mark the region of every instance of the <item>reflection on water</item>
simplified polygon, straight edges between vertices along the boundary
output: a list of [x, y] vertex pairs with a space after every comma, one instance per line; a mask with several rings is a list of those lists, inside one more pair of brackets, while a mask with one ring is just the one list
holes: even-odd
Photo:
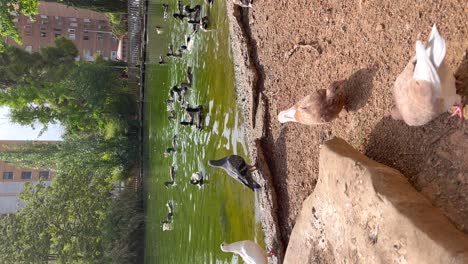
[[[147, 66], [146, 109], [148, 142], [146, 149], [148, 164], [146, 174], [147, 204], [146, 263], [237, 263], [237, 257], [220, 251], [220, 243], [249, 239], [262, 242], [263, 236], [259, 223], [255, 221], [254, 206], [254, 193], [236, 182], [223, 171], [206, 166], [209, 159], [218, 159], [230, 154], [244, 155], [247, 151], [244, 134], [245, 129], [235, 102], [234, 85], [234, 68], [230, 54], [228, 30], [225, 1], [216, 1], [210, 9], [201, 1], [183, 2], [192, 6], [198, 4], [202, 5], [202, 16], [209, 15], [211, 32], [198, 32], [195, 36], [192, 53], [184, 54], [182, 59], [168, 58], [166, 65], [159, 65], [159, 56], [167, 53], [169, 44], [173, 44], [175, 50], [185, 42], [185, 35], [191, 33], [191, 27], [172, 18], [172, 13], [178, 7], [175, 0], [168, 2], [171, 15], [164, 21], [162, 1], [150, 1], [148, 11], [148, 25], [149, 39], [147, 51]], [[201, 105], [205, 111], [204, 128], [200, 130], [178, 124], [186, 118], [179, 104], [175, 105], [176, 117], [173, 122], [168, 119], [165, 102], [172, 87], [186, 81], [186, 66], [193, 67], [193, 88], [188, 90], [187, 99], [191, 106]], [[162, 220], [167, 219], [168, 211], [165, 205], [169, 201], [174, 201], [174, 209], [171, 224], [172, 230], [164, 232]], [[201, 172], [206, 178], [206, 183], [201, 188], [188, 182], [194, 172]], [[172, 138], [177, 133], [177, 151], [165, 158], [164, 151], [172, 145]], [[170, 169], [172, 165], [176, 168], [175, 185], [167, 189], [163, 183], [171, 180]], [[162, 34], [156, 34], [156, 25], [163, 30]]]

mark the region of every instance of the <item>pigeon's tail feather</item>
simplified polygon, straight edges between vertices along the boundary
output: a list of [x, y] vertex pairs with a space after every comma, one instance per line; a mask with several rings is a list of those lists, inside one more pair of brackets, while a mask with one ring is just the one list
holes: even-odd
[[222, 158], [224, 159], [216, 160], [209, 160], [208, 163], [210, 166], [215, 167], [222, 167], [224, 166], [226, 162], [226, 158]]

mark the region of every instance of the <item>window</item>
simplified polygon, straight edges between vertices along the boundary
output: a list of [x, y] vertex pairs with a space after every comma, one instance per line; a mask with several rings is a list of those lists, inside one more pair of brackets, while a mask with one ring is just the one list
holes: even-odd
[[75, 40], [76, 39], [76, 35], [74, 34], [69, 34], [68, 37], [70, 40]]
[[31, 179], [32, 177], [32, 172], [30, 171], [23, 171], [21, 174], [21, 179]]
[[70, 33], [74, 33], [77, 31], [74, 29], [68, 29], [68, 32]]
[[97, 38], [99, 41], [103, 41], [104, 37], [104, 35], [100, 33], [98, 33], [97, 36]]
[[47, 24], [48, 24], [48, 20], [41, 20], [41, 24], [44, 24], [42, 25]]
[[69, 20], [73, 22], [76, 22], [78, 20], [76, 18], [72, 17], [70, 17]]
[[40, 171], [39, 174], [39, 179], [48, 180], [49, 178], [49, 171]]
[[84, 18], [83, 21], [85, 23], [90, 23], [91, 22], [90, 19], [86, 18]]
[[13, 172], [9, 171], [10, 172], [3, 172], [3, 179], [9, 179], [9, 180], [13, 179]]
[[83, 40], [89, 40], [89, 36], [88, 35], [84, 35], [83, 38]]
[[62, 29], [60, 28], [54, 28], [54, 31], [60, 32]]
[[70, 23], [70, 27], [78, 27], [78, 23]]
[[59, 16], [55, 16], [55, 19], [58, 20], [61, 18]]
[[83, 56], [85, 60], [89, 60], [87, 59], [91, 58], [91, 51], [87, 49], [84, 49], [83, 52]]
[[43, 19], [48, 19], [48, 16], [46, 15], [41, 15], [40, 17]]
[[27, 46], [25, 47], [25, 51], [26, 51], [30, 53], [32, 53], [32, 46]]
[[117, 60], [117, 51], [111, 51], [111, 60]]
[[47, 33], [45, 32], [40, 32], [40, 36], [43, 37], [47, 37]]
[[60, 33], [56, 33], [54, 34], [55, 38], [60, 37], [62, 35]]

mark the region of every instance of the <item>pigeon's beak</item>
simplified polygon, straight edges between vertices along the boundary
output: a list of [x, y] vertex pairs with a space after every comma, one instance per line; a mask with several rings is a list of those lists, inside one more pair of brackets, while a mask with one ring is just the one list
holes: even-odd
[[290, 109], [283, 111], [280, 112], [278, 116], [278, 119], [280, 123], [293, 122], [297, 122], [297, 121], [294, 116], [296, 112], [297, 111], [293, 108], [290, 108]]

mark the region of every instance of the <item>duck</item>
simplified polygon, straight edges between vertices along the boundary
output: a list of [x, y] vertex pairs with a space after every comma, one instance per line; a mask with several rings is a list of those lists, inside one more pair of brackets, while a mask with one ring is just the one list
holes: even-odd
[[158, 35], [163, 33], [163, 31], [161, 27], [160, 26], [156, 26], [155, 29], [155, 30]]
[[241, 183], [245, 186], [254, 191], [260, 188], [260, 185], [252, 179], [251, 171], [256, 170], [256, 166], [249, 165], [245, 162], [244, 158], [238, 155], [229, 155], [219, 160], [209, 160], [208, 163], [210, 166], [220, 168], [226, 171], [228, 174], [230, 176]]
[[173, 138], [172, 142], [172, 146], [167, 148], [164, 154], [165, 157], [169, 156], [171, 153], [175, 153], [176, 152], [178, 147], [177, 142], [177, 135], [174, 135]]
[[161, 54], [159, 57], [159, 64], [162, 65], [166, 64], [166, 63], [163, 56]]
[[278, 117], [279, 123], [295, 122], [307, 125], [316, 125], [325, 123], [331, 121], [337, 117], [345, 105], [346, 102], [344, 92], [344, 88], [346, 80], [334, 81], [327, 89], [320, 89], [313, 93], [305, 97], [294, 105], [293, 107], [279, 113]]
[[202, 129], [203, 127], [203, 121], [204, 115], [202, 107], [202, 105], [198, 105], [197, 107], [193, 107], [189, 105], [181, 107], [185, 110], [186, 116], [188, 116], [188, 121], [181, 121], [180, 123], [181, 125], [190, 126], [195, 125], [197, 129]]
[[201, 6], [200, 5], [196, 5], [192, 8], [190, 5], [186, 5], [182, 7], [184, 8], [183, 9], [185, 13], [190, 14], [197, 12], [199, 12], [201, 10]]
[[171, 166], [170, 171], [171, 181], [168, 181], [164, 182], [165, 187], [167, 188], [176, 186], [176, 170], [175, 166]]
[[181, 46], [181, 50], [184, 51], [188, 51], [188, 52], [192, 51], [194, 44], [194, 39], [191, 35], [187, 35], [189, 36], [186, 36], [185, 40], [185, 44]]
[[[185, 104], [186, 97], [186, 93], [188, 88], [187, 86], [181, 86], [181, 88], [177, 87], [179, 86], [174, 86], [170, 89], [169, 93], [169, 97], [173, 99], [175, 99], [181, 104]], [[177, 98], [176, 96], [177, 94]]]
[[171, 221], [173, 220], [174, 210], [174, 201], [171, 200], [166, 203], [166, 206], [168, 210], [167, 218], [170, 222]]
[[252, 7], [252, 1], [250, 0], [233, 0], [233, 2], [236, 6], [237, 5], [241, 7], [250, 8]]
[[169, 17], [169, 6], [168, 4], [164, 4], [162, 5], [163, 9], [163, 18], [166, 19]]
[[203, 176], [202, 172], [197, 172], [193, 173], [189, 182], [189, 183], [193, 185], [197, 185], [200, 188], [202, 188], [205, 182], [204, 176]]
[[410, 60], [402, 72], [397, 78], [393, 87], [393, 94], [395, 105], [391, 113], [392, 118], [396, 120], [403, 120], [408, 126], [421, 126], [427, 124], [436, 117], [445, 112], [452, 111], [456, 115], [463, 119], [463, 109], [461, 96], [456, 94], [455, 77], [444, 61], [446, 52], [446, 46], [445, 41], [437, 29], [436, 25], [433, 25], [428, 41], [425, 45], [419, 40], [415, 44], [416, 56]]
[[205, 16], [200, 19], [188, 20], [188, 23], [193, 25], [194, 26], [193, 29], [195, 33], [200, 27], [203, 31], [208, 31], [209, 23], [209, 17], [207, 16]]
[[256, 243], [250, 240], [244, 240], [229, 244], [227, 243], [221, 243], [221, 250], [224, 252], [231, 252], [240, 255], [243, 260], [246, 264], [267, 264], [268, 262], [267, 255], [265, 251]]

